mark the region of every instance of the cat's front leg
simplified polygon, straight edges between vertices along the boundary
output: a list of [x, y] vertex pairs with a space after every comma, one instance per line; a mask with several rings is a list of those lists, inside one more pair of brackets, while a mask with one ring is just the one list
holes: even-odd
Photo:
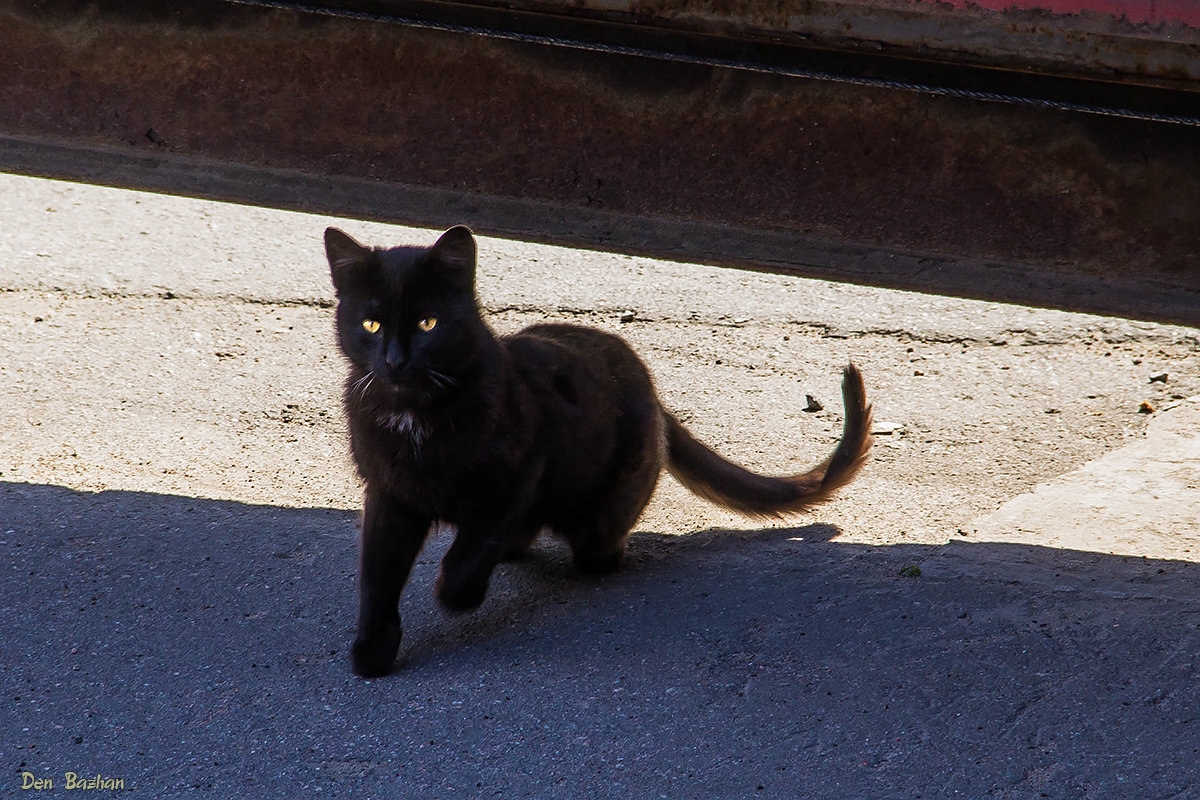
[[491, 574], [507, 550], [493, 538], [472, 527], [460, 527], [458, 534], [442, 561], [435, 589], [438, 600], [446, 608], [452, 611], [467, 611], [478, 607], [485, 598]]
[[491, 574], [499, 563], [509, 557], [517, 548], [526, 548], [541, 527], [529, 521], [523, 513], [511, 513], [508, 517], [498, 523], [474, 522], [460, 525], [455, 540], [443, 558], [436, 585], [436, 597], [444, 607], [453, 611], [467, 611], [478, 607], [485, 598]]
[[455, 540], [443, 558], [436, 586], [436, 596], [443, 606], [452, 611], [466, 611], [478, 607], [485, 597], [491, 575], [497, 565], [516, 550], [527, 548], [541, 526], [536, 520], [537, 515], [532, 512], [545, 462], [538, 460], [523, 472], [521, 479], [514, 482], [516, 490], [507, 508], [493, 509], [493, 514], [484, 513], [459, 521]]
[[400, 595], [431, 526], [431, 519], [384, 492], [367, 487], [360, 550], [359, 579], [359, 612], [357, 634], [351, 650], [352, 669], [361, 677], [378, 677], [390, 671], [400, 643], [402, 634], [398, 605]]

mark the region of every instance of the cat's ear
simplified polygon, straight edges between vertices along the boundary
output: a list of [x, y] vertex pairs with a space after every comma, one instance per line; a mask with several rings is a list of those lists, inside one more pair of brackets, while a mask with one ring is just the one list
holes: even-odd
[[431, 248], [431, 254], [438, 260], [458, 272], [468, 286], [473, 286], [476, 266], [477, 251], [475, 239], [470, 229], [462, 224], [448, 229]]
[[332, 280], [336, 291], [339, 295], [357, 279], [370, 263], [373, 253], [371, 249], [360, 244], [350, 236], [335, 228], [331, 227], [326, 229], [324, 237], [326, 252], [330, 267]]

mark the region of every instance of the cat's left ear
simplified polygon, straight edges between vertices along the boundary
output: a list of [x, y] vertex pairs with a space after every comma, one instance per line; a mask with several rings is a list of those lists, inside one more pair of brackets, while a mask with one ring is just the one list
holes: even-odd
[[336, 228], [330, 227], [325, 232], [324, 238], [327, 257], [330, 265], [331, 275], [336, 292], [340, 295], [344, 289], [349, 287], [356, 275], [360, 273], [370, 261], [373, 251], [369, 248], [362, 245], [348, 235]]
[[476, 242], [470, 229], [462, 224], [448, 229], [431, 248], [431, 252], [439, 261], [457, 271], [462, 277], [467, 285], [474, 286], [477, 252]]

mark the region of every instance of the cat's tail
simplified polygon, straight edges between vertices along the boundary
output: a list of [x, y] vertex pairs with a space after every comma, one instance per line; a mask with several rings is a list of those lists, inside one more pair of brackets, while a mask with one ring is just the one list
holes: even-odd
[[871, 446], [871, 406], [867, 403], [864, 383], [859, 369], [850, 363], [844, 370], [842, 387], [845, 416], [843, 435], [835, 450], [825, 461], [804, 473], [790, 476], [773, 477], [756, 474], [725, 459], [692, 436], [677, 419], [665, 411], [668, 445], [668, 470], [690, 491], [717, 504], [751, 516], [764, 517], [782, 516], [827, 500], [836, 490], [850, 481], [864, 465]]

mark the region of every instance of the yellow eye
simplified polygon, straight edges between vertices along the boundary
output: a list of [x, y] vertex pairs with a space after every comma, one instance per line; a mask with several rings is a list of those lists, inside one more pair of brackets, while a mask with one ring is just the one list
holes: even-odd
[[365, 319], [362, 323], [363, 328], [370, 334], [374, 334], [378, 332], [381, 326], [378, 321], [371, 319]]
[[436, 317], [431, 316], [423, 319], [418, 322], [417, 325], [420, 330], [424, 332], [428, 332], [434, 329], [438, 322]]

